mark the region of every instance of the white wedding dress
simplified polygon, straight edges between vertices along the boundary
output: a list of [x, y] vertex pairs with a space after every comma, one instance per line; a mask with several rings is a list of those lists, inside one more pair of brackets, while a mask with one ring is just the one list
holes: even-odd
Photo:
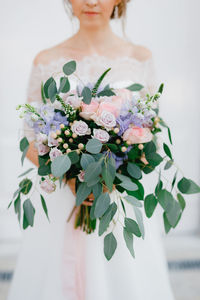
[[[75, 199], [68, 185], [60, 189], [58, 185], [56, 192], [49, 195], [44, 195], [49, 210], [50, 223], [48, 222], [41, 205], [39, 195], [36, 191], [31, 199], [36, 211], [34, 226], [23, 231], [23, 240], [9, 293], [8, 300], [162, 300], [174, 300], [169, 280], [166, 257], [164, 252], [160, 228], [163, 224], [158, 222], [158, 218], [156, 214], [150, 219], [146, 219], [143, 207], [142, 212], [144, 221], [145, 233], [145, 239], [134, 237], [135, 260], [130, 254], [125, 244], [123, 237], [122, 225], [118, 223], [113, 231], [118, 243], [116, 251], [111, 260], [107, 262], [103, 252], [103, 242], [104, 236], [98, 237], [98, 230], [89, 235], [73, 228], [73, 217], [68, 224], [66, 220], [74, 204]], [[150, 93], [159, 87], [155, 85], [155, 76], [153, 58], [143, 61], [138, 61], [137, 59], [124, 56], [113, 59], [95, 54], [86, 56], [77, 62], [77, 69], [76, 74], [86, 83], [90, 80], [94, 82], [107, 68], [112, 67], [102, 82], [109, 83], [114, 87], [125, 87], [133, 83], [142, 83]], [[32, 66], [27, 93], [28, 101], [41, 101], [40, 89], [41, 81], [45, 82], [53, 73], [62, 71], [62, 66], [72, 58], [60, 58], [46, 65], [41, 64]], [[155, 187], [158, 176], [153, 174], [141, 180], [145, 185], [146, 194], [153, 192], [151, 183]], [[134, 218], [133, 206], [126, 204], [128, 216]], [[72, 88], [76, 86], [77, 78], [73, 74], [70, 78]]]

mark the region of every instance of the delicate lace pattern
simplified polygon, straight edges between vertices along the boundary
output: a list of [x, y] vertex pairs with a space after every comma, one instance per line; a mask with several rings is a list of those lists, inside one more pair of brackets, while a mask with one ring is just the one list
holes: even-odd
[[[133, 83], [138, 83], [143, 84], [145, 88], [141, 92], [141, 96], [145, 95], [148, 91], [151, 95], [157, 90], [154, 62], [152, 57], [144, 61], [140, 61], [133, 57], [125, 56], [118, 57], [114, 59], [104, 56], [94, 54], [85, 56], [80, 60], [76, 60], [77, 67], [75, 72], [77, 76], [76, 77], [73, 73], [69, 78], [71, 86], [76, 85], [79, 81], [78, 77], [85, 85], [88, 81], [95, 82], [106, 69], [111, 68], [104, 78], [102, 83], [106, 84], [110, 83], [111, 87], [126, 87]], [[69, 57], [67, 58], [61, 57], [55, 60], [54, 60], [47, 64], [39, 64], [36, 66], [32, 64], [29, 80], [26, 93], [28, 102], [42, 102], [41, 93], [41, 81], [45, 82], [48, 78], [57, 74], [63, 75], [62, 67], [66, 63], [74, 59]], [[33, 140], [34, 138], [29, 129], [28, 135], [30, 140]], [[23, 128], [28, 129], [26, 125]]]

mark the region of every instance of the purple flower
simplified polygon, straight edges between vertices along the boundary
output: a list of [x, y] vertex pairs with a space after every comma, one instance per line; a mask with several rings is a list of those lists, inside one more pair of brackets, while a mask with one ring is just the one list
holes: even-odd
[[47, 135], [49, 135], [49, 133], [53, 131], [54, 132], [59, 129], [60, 129], [60, 123], [57, 121], [52, 120], [47, 123], [46, 124], [44, 129], [44, 133]]
[[132, 121], [132, 115], [133, 114], [129, 113], [125, 116], [120, 115], [117, 119], [116, 121], [120, 127], [120, 129], [118, 135], [121, 136], [128, 128]]
[[44, 121], [40, 120], [36, 121], [33, 125], [34, 130], [36, 134], [42, 132], [40, 133], [45, 133], [45, 126], [46, 126]]
[[52, 120], [54, 116], [54, 108], [50, 106], [47, 104], [43, 105], [40, 108], [39, 112], [41, 116], [44, 120], [46, 122], [48, 122]]
[[61, 124], [68, 125], [69, 122], [68, 121], [66, 116], [63, 116], [60, 112], [56, 112], [58, 113], [55, 113], [53, 120], [59, 122]]

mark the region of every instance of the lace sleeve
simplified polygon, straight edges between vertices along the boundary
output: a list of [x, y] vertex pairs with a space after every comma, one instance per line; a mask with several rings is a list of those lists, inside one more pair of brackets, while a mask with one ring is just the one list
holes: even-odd
[[[43, 79], [42, 72], [40, 65], [37, 66], [32, 63], [31, 70], [29, 74], [28, 84], [26, 90], [26, 103], [31, 103], [32, 101], [34, 105], [40, 103], [41, 103], [42, 99], [41, 94], [41, 84]], [[33, 141], [35, 139], [35, 135], [33, 129], [30, 128], [24, 118], [23, 123], [23, 135], [26, 136], [29, 142]]]

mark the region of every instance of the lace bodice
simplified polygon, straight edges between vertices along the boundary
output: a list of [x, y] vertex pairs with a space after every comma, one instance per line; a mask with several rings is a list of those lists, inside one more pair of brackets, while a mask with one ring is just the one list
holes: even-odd
[[[77, 76], [73, 74], [69, 76], [71, 88], [75, 88], [80, 78], [85, 84], [89, 81], [94, 82], [101, 76], [104, 71], [110, 67], [111, 69], [106, 75], [103, 80], [102, 84], [110, 84], [111, 87], [118, 88], [124, 88], [131, 84], [136, 83], [142, 84], [145, 88], [141, 90], [141, 95], [147, 92], [151, 94], [155, 93], [158, 87], [156, 83], [156, 78], [154, 60], [152, 57], [144, 61], [140, 61], [135, 58], [127, 56], [122, 56], [114, 59], [95, 54], [85, 56], [80, 60], [76, 60], [77, 66], [75, 72]], [[41, 82], [45, 83], [48, 78], [57, 74], [63, 76], [62, 68], [65, 63], [75, 59], [68, 57], [61, 57], [55, 60], [54, 60], [47, 64], [43, 64], [39, 63], [37, 66], [32, 64], [29, 80], [26, 93], [28, 102], [42, 102], [41, 93]], [[29, 140], [33, 138], [32, 134], [29, 134]], [[29, 131], [26, 125], [24, 125], [26, 130]]]

